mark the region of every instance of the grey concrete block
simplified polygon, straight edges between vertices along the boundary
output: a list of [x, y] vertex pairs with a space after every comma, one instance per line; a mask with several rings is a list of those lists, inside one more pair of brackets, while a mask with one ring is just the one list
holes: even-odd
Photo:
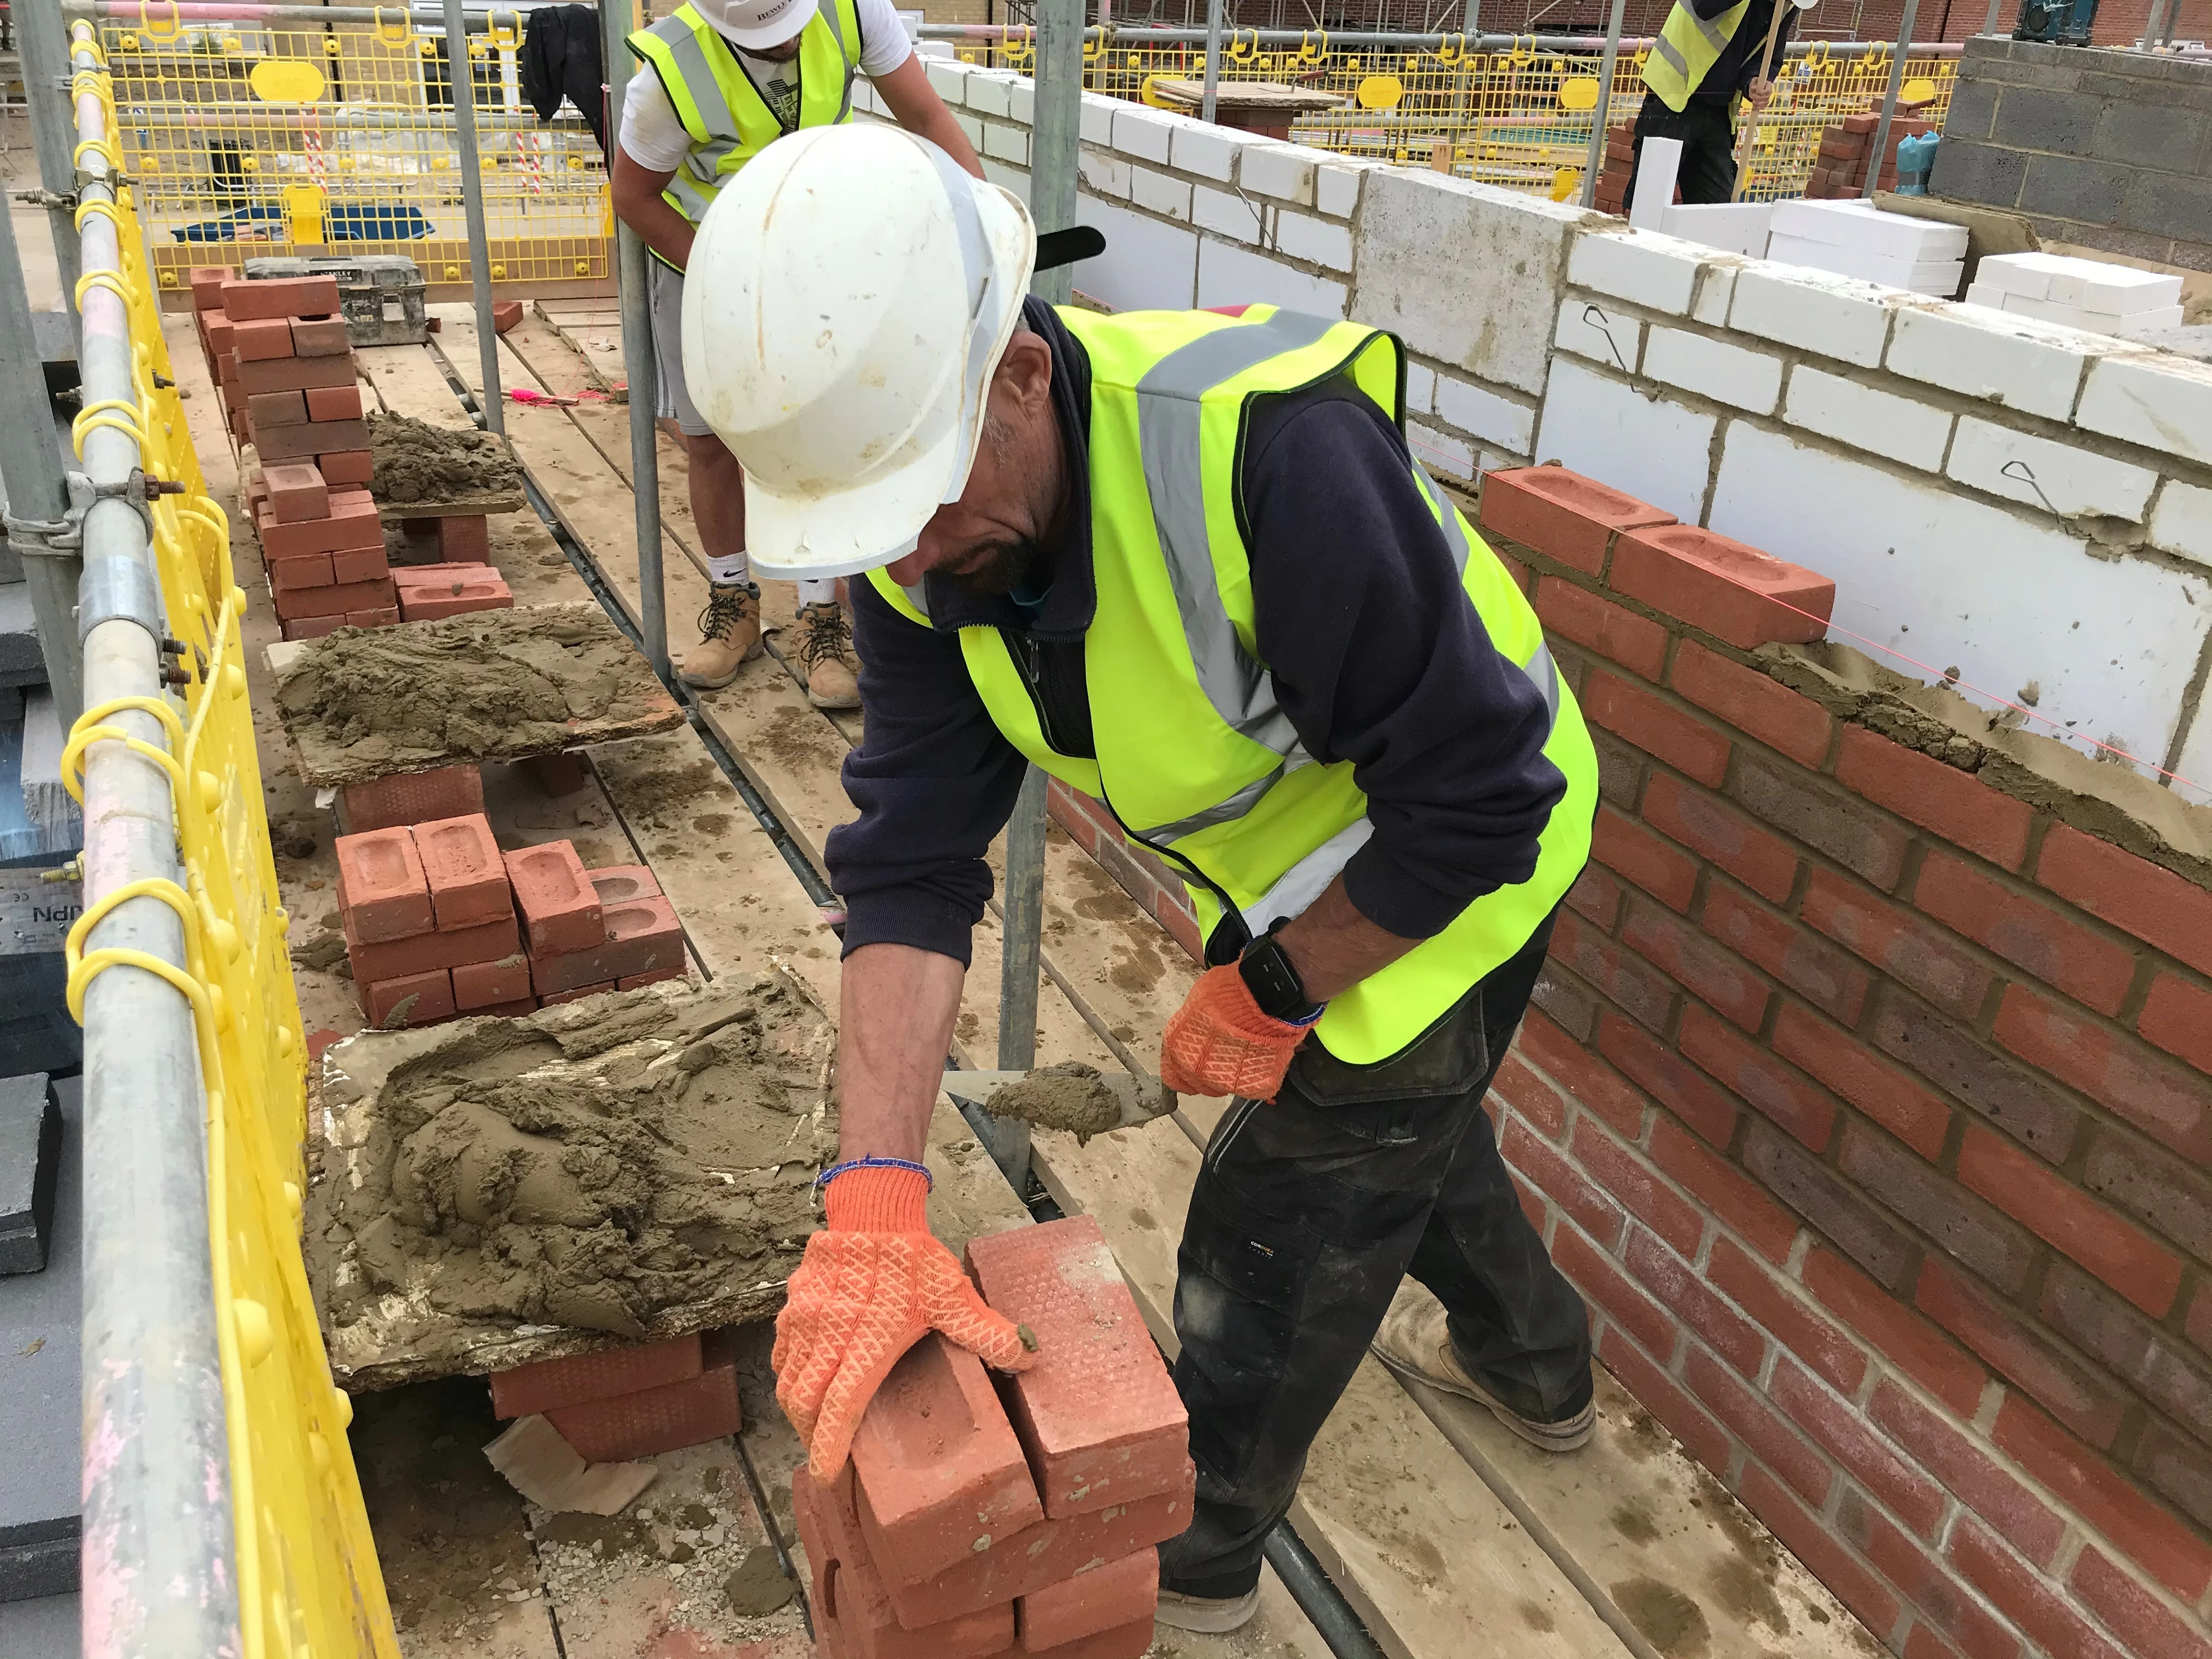
[[1938, 145], [1929, 185], [1930, 193], [1954, 200], [2008, 209], [2017, 207], [2030, 158], [2021, 151], [1947, 137]]
[[0, 1460], [0, 1601], [62, 1595], [77, 1589], [77, 1540], [81, 1512], [82, 1098], [78, 1079], [69, 1077], [55, 1083], [63, 1124], [59, 1181], [48, 1265], [43, 1273], [0, 1278], [0, 1401], [3, 1401], [8, 1455]]
[[1956, 139], [1975, 141], [1990, 139], [2000, 90], [1995, 82], [1980, 79], [1970, 81], [1962, 76], [1955, 85], [1942, 133], [1945, 144]]
[[27, 583], [20, 580], [11, 583], [0, 583], [0, 684], [15, 685], [46, 684], [46, 673], [33, 623], [33, 615]]
[[2130, 186], [2114, 218], [2117, 227], [2194, 242], [2212, 242], [2212, 180], [2166, 173], [2140, 172], [2134, 174]]
[[1994, 142], [2010, 148], [2070, 155], [2088, 155], [2104, 106], [2100, 103], [2069, 93], [2019, 86], [2005, 88], [1996, 105], [1992, 131]]
[[24, 1601], [0, 1601], [0, 1652], [13, 1659], [78, 1659], [82, 1652], [81, 1617], [78, 1595], [72, 1593]]
[[2094, 135], [2089, 153], [2098, 160], [2151, 170], [2187, 175], [2201, 173], [2209, 143], [2212, 143], [2212, 117], [2138, 102], [2116, 102], [2105, 106]]
[[2188, 260], [2174, 258], [2175, 251], [2199, 245], [2177, 244], [2172, 236], [2139, 232], [2107, 226], [2081, 225], [2070, 222], [2031, 218], [2030, 224], [2046, 244], [2055, 241], [2160, 264], [2188, 264]]
[[61, 1127], [58, 1103], [44, 1073], [0, 1079], [0, 1274], [37, 1273], [46, 1266], [59, 1168]]
[[2131, 183], [2141, 175], [2134, 169], [2069, 157], [2038, 155], [2028, 158], [2027, 173], [2020, 191], [2019, 205], [2025, 211], [2090, 223], [2109, 223]]

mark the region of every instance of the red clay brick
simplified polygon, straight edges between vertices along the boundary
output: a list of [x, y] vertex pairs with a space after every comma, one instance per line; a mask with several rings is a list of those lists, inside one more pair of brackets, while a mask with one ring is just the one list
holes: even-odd
[[1733, 1446], [1727, 1431], [1671, 1376], [1651, 1362], [1616, 1325], [1608, 1325], [1599, 1337], [1599, 1358], [1643, 1407], [1666, 1426], [1699, 1463], [1725, 1478], [1733, 1460]]
[[702, 1368], [701, 1341], [696, 1333], [653, 1343], [619, 1346], [533, 1363], [491, 1373], [489, 1382], [495, 1416], [501, 1419], [536, 1414], [554, 1408], [632, 1393], [696, 1376]]
[[1157, 1605], [1158, 1565], [1157, 1548], [1146, 1548], [1021, 1598], [1015, 1607], [1021, 1648], [1026, 1653], [1037, 1654], [1142, 1620], [1150, 1625]]
[[890, 1601], [887, 1584], [869, 1555], [857, 1517], [850, 1468], [827, 1486], [813, 1482], [802, 1463], [793, 1477], [793, 1511], [811, 1578], [811, 1607], [823, 1659], [974, 1659], [1011, 1651], [1016, 1628], [1014, 1606], [1009, 1601], [975, 1608], [908, 1629], [902, 1625]]
[[[1700, 921], [1709, 933], [1847, 1025], [1856, 1024], [1863, 1011], [1872, 981], [1866, 969], [1790, 918], [1778, 915], [1722, 883], [1709, 884]], [[1784, 1017], [1796, 1010], [1785, 1002]]]
[[1571, 582], [1547, 574], [1538, 584], [1534, 608], [1547, 629], [1600, 653], [1646, 680], [1656, 682], [1662, 677], [1669, 635], [1662, 626]]
[[1703, 932], [1641, 901], [1632, 905], [1621, 937], [1622, 944], [1667, 973], [1698, 998], [1747, 1031], [1759, 1029], [1773, 993], [1755, 973]]
[[1946, 1491], [1869, 1428], [1866, 1417], [1856, 1405], [1832, 1393], [1796, 1361], [1785, 1357], [1778, 1361], [1767, 1389], [1770, 1396], [1784, 1414], [1826, 1448], [1841, 1467], [1923, 1539], [1933, 1539], [1948, 1506]]
[[[365, 447], [368, 442], [366, 421], [356, 419], [319, 422], [277, 428], [256, 434], [256, 447], [264, 461], [314, 456], [325, 451], [339, 451]], [[333, 360], [305, 360], [311, 362]]]
[[1742, 1172], [1704, 1146], [1667, 1119], [1662, 1118], [1652, 1126], [1651, 1157], [1660, 1169], [1700, 1200], [1769, 1261], [1785, 1261], [1797, 1233], [1797, 1222]]
[[2126, 1646], [2127, 1652], [2138, 1656], [2160, 1656], [2161, 1659], [2212, 1659], [2212, 1644], [2201, 1633], [2185, 1626], [2154, 1596], [2120, 1570], [2102, 1551], [2090, 1547], [2081, 1553], [2069, 1581], [2075, 1595]]
[[2212, 892], [2185, 878], [2067, 825], [2056, 824], [2045, 836], [2035, 878], [2043, 885], [2103, 921], [2120, 928], [2204, 973], [2212, 974]]
[[337, 312], [340, 307], [336, 277], [327, 275], [270, 279], [225, 280], [221, 288], [222, 307], [234, 319], [318, 317]]
[[341, 811], [349, 831], [357, 832], [482, 812], [484, 805], [480, 769], [472, 763], [393, 775], [343, 787], [340, 793]]
[[1603, 1054], [1680, 1121], [1717, 1147], [1726, 1147], [1732, 1139], [1738, 1114], [1735, 1106], [1703, 1073], [1662, 1042], [1608, 1013], [1601, 1022], [1598, 1047]]
[[2075, 923], [2045, 898], [2011, 890], [1965, 860], [1939, 850], [1930, 852], [1917, 878], [1912, 898], [1922, 911], [2105, 1015], [2117, 1013], [2130, 988], [2136, 963], [2134, 955]]
[[1743, 1376], [1756, 1376], [1765, 1356], [1766, 1337], [1710, 1288], [1688, 1262], [1662, 1245], [1653, 1233], [1632, 1228], [1625, 1262], [1633, 1278], [1680, 1316], [1686, 1328]]
[[1580, 1042], [1571, 1040], [1540, 1013], [1525, 1017], [1520, 1033], [1521, 1046], [1534, 1062], [1583, 1105], [1632, 1141], [1640, 1136], [1644, 1105], [1644, 1098]]
[[354, 384], [356, 368], [349, 357], [325, 356], [321, 357], [289, 357], [258, 362], [239, 362], [234, 380], [247, 394]]
[[1678, 652], [1668, 682], [1680, 696], [1808, 768], [1819, 769], [1827, 755], [1835, 725], [1832, 717], [1817, 702], [1757, 670], [1739, 664], [1693, 641], [1686, 641]]
[[1567, 894], [1565, 902], [1601, 929], [1609, 933], [1617, 921], [1622, 891], [1620, 883], [1596, 863], [1586, 866]]
[[1922, 1264], [1914, 1293], [1916, 1305], [1947, 1333], [1974, 1352], [2016, 1389], [2038, 1401], [2077, 1434], [2102, 1449], [2109, 1449], [2127, 1416], [2130, 1406], [2127, 1395], [2095, 1370], [2079, 1363], [2044, 1339], [2009, 1307], [1944, 1261], [1931, 1258]]
[[1594, 1034], [1600, 1004], [1594, 994], [1547, 960], [1540, 970], [1531, 991], [1531, 1007], [1547, 1013], [1577, 1042], [1588, 1042]]
[[1609, 805], [1601, 805], [1592, 829], [1592, 857], [1598, 864], [1615, 870], [1676, 911], [1686, 912], [1693, 899], [1698, 873], [1696, 862], [1681, 851]]
[[683, 933], [672, 907], [665, 897], [645, 897], [604, 908], [604, 922], [606, 936], [603, 943], [590, 950], [546, 956], [532, 953], [532, 982], [541, 995], [607, 978], [629, 979], [685, 965]]
[[1988, 1129], [1970, 1123], [1958, 1158], [1958, 1177], [1965, 1186], [2005, 1210], [2154, 1318], [2164, 1316], [2178, 1294], [2183, 1265], [2179, 1257], [2083, 1194], [2079, 1186]]
[[295, 391], [261, 394], [247, 398], [246, 410], [249, 421], [256, 429], [303, 423], [308, 418], [304, 393]]
[[629, 1461], [735, 1435], [742, 1426], [735, 1353], [721, 1331], [703, 1339], [702, 1370], [695, 1376], [617, 1395], [549, 1408], [544, 1414], [577, 1452], [590, 1462]]
[[1579, 916], [1565, 913], [1556, 921], [1549, 951], [1553, 958], [1586, 981], [1632, 1018], [1655, 1031], [1664, 1028], [1671, 1011], [1676, 990], [1664, 977], [1587, 926]]
[[1802, 1269], [1805, 1285], [1817, 1300], [1840, 1316], [1846, 1328], [1869, 1342], [1960, 1416], [1970, 1418], [1978, 1408], [1988, 1377], [1981, 1366], [1938, 1331], [1838, 1255], [1817, 1247], [1807, 1258]]
[[383, 548], [378, 547], [334, 550], [330, 556], [335, 582], [344, 583], [376, 580], [389, 577], [391, 573]]
[[544, 995], [538, 999], [541, 1006], [550, 1006], [582, 1000], [592, 996], [613, 992], [619, 988], [614, 981], [606, 981]]
[[313, 463], [293, 463], [264, 465], [262, 473], [270, 510], [276, 522], [288, 524], [326, 517], [329, 511], [327, 483], [319, 471]]
[[1764, 1048], [1747, 1041], [1700, 1009], [1693, 1007], [1687, 1012], [1680, 1039], [1681, 1052], [1789, 1133], [1815, 1152], [1824, 1151], [1833, 1133], [1838, 1109], [1835, 1102], [1819, 1088]]
[[1748, 1126], [1741, 1156], [1744, 1169], [1882, 1285], [1895, 1288], [1903, 1283], [1918, 1251], [1917, 1243], [1894, 1224], [1889, 1215], [1865, 1197], [1865, 1183], [1839, 1177], [1836, 1170], [1759, 1118]]
[[459, 964], [451, 970], [457, 1008], [466, 1012], [496, 1009], [532, 997], [530, 965], [526, 954], [517, 952], [500, 960]]
[[357, 979], [385, 979], [450, 968], [467, 963], [501, 959], [518, 951], [520, 945], [515, 921], [509, 918], [462, 930], [422, 933], [410, 938], [382, 943], [361, 942], [353, 936], [349, 921], [345, 924], [350, 959]]
[[1800, 860], [1796, 851], [1789, 844], [1711, 796], [1662, 772], [1652, 777], [1643, 804], [1642, 816], [1649, 825], [1693, 849], [1763, 896], [1778, 903], [1787, 900], [1794, 888]]
[[1893, 891], [1900, 880], [1910, 836], [1892, 818], [1833, 787], [1803, 769], [1757, 756], [1740, 754], [1729, 793], [1753, 812], [1798, 841], [1826, 854], [1883, 891]]
[[2212, 1095], [2202, 1077], [2165, 1060], [2098, 1022], [2077, 1015], [2017, 984], [2007, 988], [1995, 1028], [1996, 1040], [2020, 1058], [2075, 1087], [2180, 1154], [2200, 1163], [2212, 1162]]
[[2040, 1075], [1994, 1057], [1959, 1025], [1901, 997], [1887, 997], [1868, 1024], [1867, 1036], [1884, 1051], [1902, 1060], [2053, 1164], [2061, 1165], [2081, 1139], [2081, 1110]]
[[1939, 1157], [1947, 1134], [1951, 1109], [1942, 1099], [1869, 1052], [1858, 1040], [1786, 1001], [1778, 1013], [1771, 1041], [1775, 1052], [1807, 1072], [1931, 1162]]
[[288, 557], [264, 556], [264, 564], [272, 593], [291, 593], [300, 590], [327, 588], [334, 585], [335, 574], [332, 556], [327, 552], [303, 554]]
[[1095, 1218], [1076, 1216], [973, 1238], [967, 1248], [966, 1264], [988, 1305], [1036, 1333], [1039, 1358], [1035, 1367], [1008, 1379], [1008, 1410], [1048, 1515], [1060, 1519], [1193, 1486], [1187, 1414]]
[[1552, 1198], [1564, 1212], [1607, 1251], [1618, 1249], [1625, 1224], [1622, 1211], [1554, 1148], [1516, 1120], [1507, 1121], [1499, 1137], [1501, 1153], [1509, 1166]]
[[348, 625], [358, 628], [371, 628], [396, 625], [401, 620], [395, 605], [385, 605], [347, 611], [344, 620]]
[[926, 1336], [896, 1364], [861, 1420], [853, 1447], [865, 1535], [886, 1579], [913, 1583], [954, 1568], [1045, 1517], [1018, 1439], [978, 1358], [934, 1334]]
[[2041, 1575], [2032, 1571], [1993, 1536], [1977, 1525], [1964, 1522], [1954, 1529], [1948, 1553], [1950, 1561], [1962, 1577], [1995, 1603], [2036, 1645], [2037, 1653], [2062, 1654], [2075, 1659], [2125, 1659], [2124, 1655], [2070, 1608]]
[[586, 878], [604, 906], [648, 896], [660, 896], [662, 890], [652, 872], [645, 866], [609, 867], [585, 872]]
[[1990, 1524], [2039, 1566], [2048, 1567], [2065, 1532], [2065, 1522], [2050, 1506], [2008, 1473], [1954, 1421], [1926, 1406], [1894, 1382], [1885, 1379], [1878, 1383], [1869, 1408], [1868, 1417], [1949, 1492]]
[[603, 908], [571, 842], [562, 840], [506, 853], [506, 868], [524, 924], [526, 939], [533, 958], [590, 950], [605, 944], [610, 935]]
[[522, 302], [515, 300], [494, 301], [492, 313], [495, 332], [502, 336], [523, 321], [524, 307]]
[[1725, 777], [1730, 744], [1728, 735], [1698, 717], [1672, 707], [1653, 694], [1610, 672], [1592, 673], [1582, 693], [1583, 711], [1589, 720], [1700, 782], [1717, 787]]
[[1854, 1553], [1846, 1548], [1831, 1525], [1808, 1513], [1769, 1470], [1755, 1463], [1746, 1468], [1739, 1494], [1745, 1504], [1769, 1527], [1790, 1551], [1872, 1631], [1888, 1631], [1895, 1626], [1901, 1607], [1895, 1596]]
[[234, 268], [227, 266], [199, 266], [189, 269], [187, 278], [196, 313], [203, 313], [221, 307], [221, 284], [234, 276]]
[[1838, 1508], [1837, 1526], [1839, 1535], [1858, 1551], [1912, 1602], [1957, 1641], [1962, 1650], [1980, 1659], [2015, 1659], [2022, 1651], [2018, 1639], [1949, 1570], [1855, 1491], [1847, 1491]]
[[1692, 1346], [1682, 1370], [1687, 1386], [1751, 1451], [1759, 1462], [1779, 1475], [1816, 1508], [1824, 1504], [1834, 1483], [1834, 1471], [1818, 1450], [1763, 1401], [1756, 1392], [1703, 1349]]
[[[1505, 1103], [1540, 1137], [1554, 1144], [1563, 1144], [1565, 1137], [1567, 1097], [1515, 1053], [1509, 1051], [1500, 1062], [1491, 1085], [1491, 1096]], [[1500, 1108], [1491, 1108], [1494, 1118], [1499, 1115]]]
[[249, 319], [231, 314], [232, 348], [242, 364], [289, 359], [293, 355], [289, 324], [283, 319]]
[[1747, 651], [1769, 641], [1807, 642], [1825, 638], [1835, 597], [1835, 582], [1739, 542], [1694, 526], [1675, 525], [1626, 531], [1616, 544], [1606, 583], [1613, 589]]
[[[1888, 1211], [1919, 1230], [1975, 1273], [2008, 1294], [2020, 1295], [2045, 1254], [2039, 1240], [1992, 1206], [1965, 1192], [1957, 1182], [1907, 1149], [1856, 1121], [1846, 1122], [1835, 1162], [1838, 1171], [1867, 1194], [1876, 1194]], [[1902, 1284], [1883, 1279], [1894, 1291]]]
[[1625, 1145], [1592, 1122], [1583, 1121], [1576, 1127], [1571, 1152], [1581, 1170], [1686, 1260], [1695, 1257], [1705, 1231], [1705, 1217], [1698, 1209], [1673, 1191], [1644, 1161], [1639, 1151]]
[[363, 408], [360, 386], [357, 382], [352, 386], [341, 387], [319, 387], [307, 390], [302, 394], [307, 421], [320, 423], [362, 420]]
[[1993, 1437], [1998, 1449], [2014, 1458], [2147, 1573], [2186, 1601], [2195, 1601], [2212, 1583], [2212, 1546], [2152, 1500], [2020, 1395], [2008, 1396], [1998, 1414]]
[[1153, 1649], [1158, 1633], [1154, 1619], [1150, 1616], [1074, 1642], [1063, 1644], [1040, 1653], [1030, 1654], [1028, 1659], [1141, 1659]]
[[[1965, 1659], [1962, 1656], [1934, 1632], [1931, 1626], [1923, 1622], [1916, 1621], [1907, 1633], [1903, 1650], [1904, 1659]], [[1807, 191], [1809, 197], [1818, 198], [1826, 193], [1817, 189]]]
[[658, 983], [690, 979], [689, 968], [679, 966], [654, 969], [620, 978], [616, 981], [616, 989], [628, 991]]
[[2165, 971], [2153, 981], [2136, 1024], [2141, 1036], [2202, 1072], [2212, 1075], [2212, 994], [2174, 974]]
[[[473, 926], [514, 914], [514, 904], [505, 866], [488, 819], [482, 813], [416, 824], [410, 831], [429, 885], [437, 926], [444, 930]], [[494, 1000], [506, 1000], [523, 993], [514, 992]]]
[[489, 561], [488, 518], [483, 514], [447, 516], [438, 519], [438, 538], [441, 559], [447, 562], [483, 563]]
[[1827, 871], [1815, 869], [1803, 902], [1801, 915], [1807, 924], [1833, 939], [1954, 1017], [1970, 1021], [1977, 1017], [1996, 976], [1966, 950], [1901, 908]]
[[272, 595], [273, 606], [279, 618], [287, 621], [301, 617], [335, 615], [390, 607], [393, 598], [388, 580], [332, 585], [325, 587], [276, 591]]
[[272, 510], [257, 520], [257, 530], [267, 556], [276, 558], [357, 548], [373, 548], [381, 551], [383, 545], [381, 526], [374, 504], [342, 503], [332, 497], [329, 511], [324, 517], [285, 522], [276, 519]]
[[325, 478], [332, 484], [367, 485], [373, 477], [373, 457], [368, 448], [319, 454], [315, 459]]
[[483, 611], [513, 608], [513, 595], [505, 580], [489, 566], [477, 566], [480, 574], [469, 579], [450, 579], [434, 584], [413, 583], [399, 589], [399, 608], [404, 619], [411, 623]]
[[350, 356], [351, 343], [343, 317], [300, 318], [291, 320], [294, 355], [300, 357]]
[[1561, 467], [1497, 470], [1484, 475], [1480, 509], [1481, 526], [1595, 576], [1601, 574], [1613, 532], [1631, 526], [1667, 525], [1676, 522], [1674, 516]]
[[342, 614], [331, 616], [292, 619], [280, 619], [282, 636], [286, 641], [305, 640], [319, 638], [347, 625], [347, 618]]
[[1716, 1238], [1706, 1271], [1710, 1283], [1749, 1313], [1756, 1323], [1843, 1393], [1855, 1393], [1864, 1377], [1868, 1360], [1863, 1351], [1841, 1327], [1781, 1286], [1771, 1272], [1726, 1237]]
[[435, 925], [433, 902], [423, 865], [407, 831], [386, 830], [339, 836], [334, 845], [337, 863], [337, 896], [353, 935], [366, 944], [399, 939], [429, 931]]
[[1647, 1352], [1663, 1359], [1673, 1354], [1680, 1322], [1626, 1276], [1618, 1261], [1593, 1245], [1577, 1231], [1564, 1226], [1555, 1230], [1551, 1249], [1554, 1263], [1583, 1295]]
[[450, 976], [443, 968], [382, 979], [361, 979], [356, 967], [357, 998], [368, 1024], [380, 1029], [419, 1027], [452, 1018], [456, 1011]]

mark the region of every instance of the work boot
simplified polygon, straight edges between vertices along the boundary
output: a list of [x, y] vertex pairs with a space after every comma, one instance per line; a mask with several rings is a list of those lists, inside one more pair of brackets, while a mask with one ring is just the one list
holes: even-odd
[[678, 666], [678, 678], [687, 685], [707, 690], [725, 688], [734, 680], [742, 664], [760, 652], [762, 631], [758, 587], [749, 581], [743, 584], [715, 584], [710, 586], [710, 598], [697, 623], [702, 635], [702, 643], [686, 654]]
[[1564, 1419], [1550, 1421], [1522, 1416], [1472, 1377], [1458, 1359], [1449, 1334], [1447, 1310], [1427, 1289], [1410, 1281], [1401, 1286], [1370, 1348], [1376, 1356], [1395, 1372], [1486, 1407], [1510, 1431], [1529, 1443], [1547, 1451], [1563, 1453], [1577, 1449], [1589, 1440], [1595, 1425], [1594, 1401]]
[[860, 706], [856, 675], [860, 665], [853, 649], [849, 625], [841, 607], [832, 600], [803, 606], [787, 651], [787, 659], [805, 679], [810, 701], [816, 707], [827, 709], [849, 709]]
[[1257, 1611], [1259, 1594], [1256, 1587], [1238, 1595], [1211, 1596], [1177, 1591], [1163, 1583], [1158, 1590], [1155, 1613], [1157, 1624], [1194, 1633], [1220, 1634], [1237, 1631], [1250, 1621]]

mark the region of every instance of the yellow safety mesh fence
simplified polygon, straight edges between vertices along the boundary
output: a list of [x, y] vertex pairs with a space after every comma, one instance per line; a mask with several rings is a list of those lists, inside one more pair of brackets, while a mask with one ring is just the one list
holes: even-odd
[[[350, 1402], [332, 1383], [300, 1249], [307, 1055], [264, 805], [240, 630], [247, 597], [234, 578], [228, 517], [207, 491], [173, 379], [139, 232], [135, 191], [123, 190], [114, 210], [124, 270], [88, 272], [77, 300], [94, 283], [117, 292], [126, 306], [133, 348], [134, 400], [90, 404], [76, 422], [77, 443], [97, 423], [137, 436], [148, 474], [185, 487], [151, 503], [154, 551], [171, 631], [183, 643], [187, 683], [172, 696], [88, 708], [66, 745], [63, 775], [81, 799], [83, 753], [101, 742], [126, 741], [170, 774], [185, 884], [144, 880], [106, 895], [78, 921], [69, 943], [70, 1006], [82, 1020], [86, 984], [101, 969], [123, 962], [161, 974], [193, 1002], [206, 1103], [210, 1228], [228, 1435], [240, 1616], [246, 1659], [349, 1655], [398, 1659], [398, 1646], [348, 1442]], [[82, 951], [85, 934], [113, 904], [145, 896], [176, 908], [188, 944], [185, 971], [135, 951]], [[106, 721], [125, 706], [155, 715], [168, 734], [165, 750], [143, 745]], [[106, 76], [78, 75], [79, 85], [99, 85], [115, 119]]]
[[521, 14], [494, 13], [489, 33], [469, 35], [467, 82], [477, 116], [477, 154], [459, 155], [446, 38], [396, 8], [379, 25], [331, 24], [307, 28], [177, 18], [172, 8], [149, 3], [134, 21], [104, 21], [100, 36], [112, 76], [125, 170], [133, 176], [161, 286], [181, 290], [189, 267], [259, 254], [406, 254], [431, 283], [467, 283], [470, 263], [459, 168], [474, 165], [483, 179], [493, 281], [535, 285], [609, 280], [607, 173], [588, 127], [572, 113], [543, 124], [520, 94]]

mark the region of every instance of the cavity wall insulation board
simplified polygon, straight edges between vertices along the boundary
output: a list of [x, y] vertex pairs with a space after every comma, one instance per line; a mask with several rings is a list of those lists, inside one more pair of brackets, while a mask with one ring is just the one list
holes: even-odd
[[1992, 256], [1980, 261], [1966, 301], [2008, 313], [2117, 335], [2179, 326], [2182, 321], [2181, 276], [2075, 257], [2032, 252]]
[[1858, 201], [1793, 199], [1774, 203], [1766, 257], [1775, 261], [1878, 282], [1917, 292], [1948, 296], [1958, 290], [1968, 237], [1965, 228], [1884, 211]]

